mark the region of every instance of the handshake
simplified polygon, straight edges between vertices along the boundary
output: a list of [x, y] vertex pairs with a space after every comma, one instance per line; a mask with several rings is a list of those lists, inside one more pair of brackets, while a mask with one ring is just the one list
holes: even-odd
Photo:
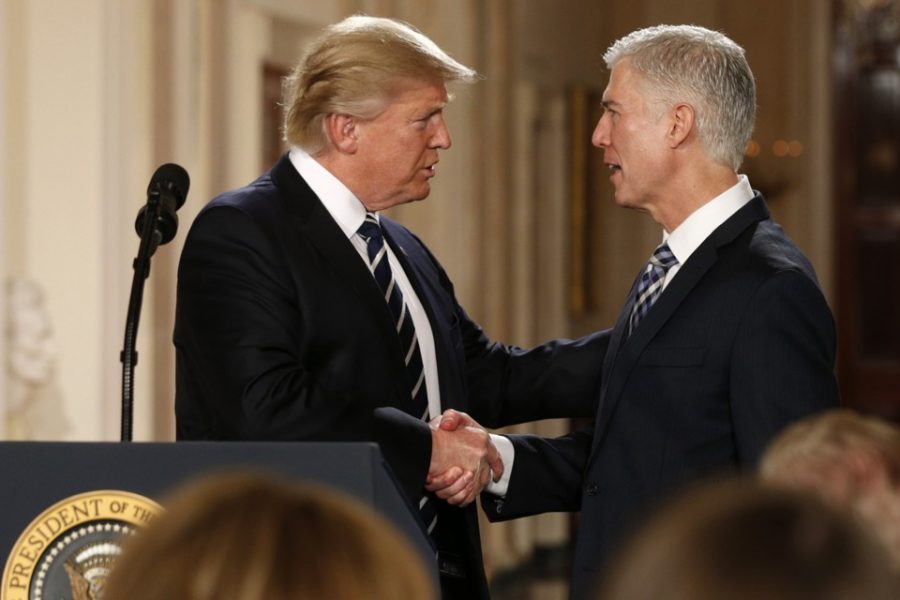
[[432, 454], [425, 488], [452, 505], [467, 506], [492, 481], [498, 481], [504, 473], [503, 461], [488, 432], [467, 414], [450, 409], [428, 423], [432, 431]]

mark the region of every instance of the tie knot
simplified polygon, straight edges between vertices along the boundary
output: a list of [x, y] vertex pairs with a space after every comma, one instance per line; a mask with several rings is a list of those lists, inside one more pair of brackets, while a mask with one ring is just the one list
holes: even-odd
[[678, 262], [676, 258], [666, 243], [663, 243], [657, 247], [650, 259], [651, 263], [668, 271], [668, 269]]
[[364, 238], [367, 242], [371, 239], [375, 238], [376, 239], [383, 237], [381, 228], [374, 214], [367, 212], [365, 219], [358, 230], [359, 235]]

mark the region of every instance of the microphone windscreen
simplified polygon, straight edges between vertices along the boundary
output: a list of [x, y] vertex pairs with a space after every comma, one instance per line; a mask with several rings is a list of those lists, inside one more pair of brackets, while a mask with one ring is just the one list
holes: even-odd
[[190, 179], [186, 170], [182, 167], [174, 163], [167, 163], [160, 166], [156, 171], [151, 179], [148, 189], [148, 194], [156, 187], [168, 190], [175, 196], [176, 202], [176, 210], [184, 204], [190, 185]]

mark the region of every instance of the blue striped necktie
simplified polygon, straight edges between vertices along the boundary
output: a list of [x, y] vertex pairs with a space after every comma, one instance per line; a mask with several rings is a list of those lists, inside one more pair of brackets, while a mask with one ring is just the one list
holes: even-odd
[[423, 364], [414, 325], [406, 303], [397, 284], [388, 261], [387, 252], [381, 227], [374, 214], [368, 212], [363, 223], [358, 230], [361, 237], [366, 241], [370, 269], [383, 294], [393, 316], [411, 386], [410, 393], [410, 403], [402, 408], [411, 414], [422, 419], [428, 419], [428, 406]]
[[[389, 264], [382, 230], [375, 215], [367, 212], [365, 219], [357, 232], [366, 241], [369, 266], [381, 290], [393, 316], [411, 386], [409, 402], [403, 409], [412, 415], [427, 421], [429, 417], [427, 391], [424, 379], [424, 367], [412, 318]], [[420, 499], [419, 510], [428, 533], [433, 534], [437, 519], [435, 499], [432, 494], [425, 494]]]
[[639, 282], [635, 302], [630, 316], [628, 333], [630, 336], [661, 294], [667, 271], [678, 262], [665, 241], [657, 247], [643, 271]]

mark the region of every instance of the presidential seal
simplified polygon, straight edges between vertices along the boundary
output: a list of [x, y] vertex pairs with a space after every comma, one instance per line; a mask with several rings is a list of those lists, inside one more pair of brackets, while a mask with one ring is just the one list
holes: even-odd
[[0, 600], [100, 600], [110, 568], [120, 553], [123, 540], [161, 513], [161, 507], [150, 499], [125, 491], [104, 490], [84, 493], [69, 497], [53, 505], [35, 518], [18, 539], [9, 556], [3, 573]]

